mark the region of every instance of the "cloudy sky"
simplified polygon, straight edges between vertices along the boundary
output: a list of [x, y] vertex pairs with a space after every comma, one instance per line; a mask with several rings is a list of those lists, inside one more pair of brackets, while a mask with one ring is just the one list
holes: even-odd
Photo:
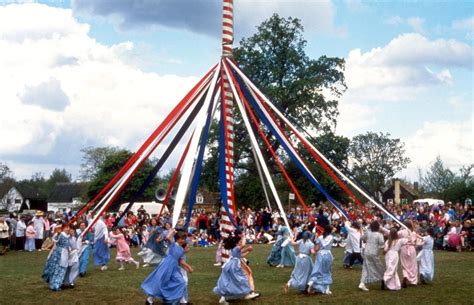
[[[220, 0], [76, 0], [22, 1], [0, 0], [0, 161], [8, 164], [17, 178], [26, 178], [37, 172], [43, 172], [47, 177], [54, 168], [65, 168], [77, 178], [81, 159], [80, 149], [89, 146], [117, 145], [135, 151], [173, 106], [210, 67], [218, 61], [220, 54]], [[417, 179], [417, 168], [426, 169], [438, 154], [453, 170], [473, 162], [473, 65], [474, 13], [471, 1], [393, 1], [376, 2], [372, 1], [286, 0], [235, 0], [236, 41], [253, 33], [256, 26], [273, 13], [300, 18], [305, 28], [308, 55], [314, 59], [322, 55], [344, 57], [346, 61], [346, 78], [348, 89], [340, 102], [337, 133], [350, 137], [368, 131], [386, 132], [404, 141], [412, 164], [398, 176]]]

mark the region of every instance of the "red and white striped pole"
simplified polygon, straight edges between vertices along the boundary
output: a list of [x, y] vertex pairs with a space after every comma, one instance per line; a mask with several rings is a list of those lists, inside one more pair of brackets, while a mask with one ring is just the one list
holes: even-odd
[[[221, 196], [226, 196], [228, 204], [229, 210], [232, 215], [228, 215], [223, 207], [221, 210], [221, 220], [220, 229], [222, 237], [227, 237], [234, 229], [230, 220], [236, 215], [234, 196], [234, 151], [233, 147], [234, 131], [233, 104], [233, 96], [229, 80], [222, 66], [221, 75], [222, 89], [222, 101], [224, 116], [225, 142], [225, 163], [227, 194], [221, 194]], [[223, 25], [222, 48], [222, 57], [227, 58], [232, 57], [233, 45], [233, 0], [223, 0]], [[227, 260], [229, 256], [228, 252], [223, 250], [222, 255], [223, 262]]]

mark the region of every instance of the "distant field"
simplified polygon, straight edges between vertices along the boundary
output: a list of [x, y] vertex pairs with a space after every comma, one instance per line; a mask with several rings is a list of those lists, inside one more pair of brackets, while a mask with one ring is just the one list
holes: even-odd
[[[333, 250], [335, 261], [333, 268], [333, 277], [332, 296], [315, 295], [311, 296], [301, 295], [295, 292], [284, 294], [282, 288], [291, 273], [290, 269], [278, 269], [268, 267], [265, 262], [270, 249], [268, 245], [256, 245], [253, 252], [249, 257], [253, 271], [257, 290], [263, 295], [258, 300], [235, 302], [231, 304], [390, 304], [474, 304], [474, 253], [435, 252], [435, 280], [433, 284], [407, 288], [397, 292], [380, 291], [379, 285], [369, 286], [372, 291], [364, 292], [357, 289], [361, 271], [359, 267], [349, 271], [342, 268], [342, 260], [343, 250], [339, 248]], [[0, 256], [0, 305], [22, 304], [143, 304], [145, 297], [140, 288], [140, 284], [152, 269], [148, 268], [135, 269], [132, 265], [128, 265], [126, 271], [118, 271], [114, 260], [109, 265], [110, 269], [102, 273], [91, 265], [87, 277], [79, 278], [76, 288], [55, 293], [50, 291], [40, 277], [47, 256], [46, 252], [25, 253], [10, 252], [5, 256]], [[213, 266], [215, 253], [215, 248], [193, 248], [188, 256], [188, 261], [196, 271], [190, 275], [189, 289], [190, 299], [193, 304], [218, 304], [218, 297], [211, 293], [220, 272], [220, 268]], [[112, 249], [112, 258], [116, 252]]]

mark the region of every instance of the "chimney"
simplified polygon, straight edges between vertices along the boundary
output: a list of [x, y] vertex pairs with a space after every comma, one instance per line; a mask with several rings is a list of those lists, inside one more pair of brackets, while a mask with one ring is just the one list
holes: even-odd
[[397, 205], [399, 205], [401, 201], [400, 200], [400, 181], [399, 179], [395, 179], [394, 182], [394, 203]]

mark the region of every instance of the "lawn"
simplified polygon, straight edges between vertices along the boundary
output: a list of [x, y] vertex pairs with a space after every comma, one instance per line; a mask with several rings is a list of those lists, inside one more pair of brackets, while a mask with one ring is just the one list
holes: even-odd
[[[249, 258], [254, 275], [257, 290], [262, 294], [257, 300], [236, 302], [232, 304], [370, 304], [474, 304], [474, 253], [459, 253], [440, 251], [435, 251], [435, 280], [433, 284], [407, 288], [397, 292], [381, 291], [379, 285], [369, 286], [372, 291], [364, 292], [357, 289], [361, 271], [359, 267], [349, 271], [342, 268], [342, 260], [343, 250], [339, 248], [333, 250], [335, 261], [333, 268], [333, 277], [332, 296], [317, 295], [309, 296], [291, 292], [285, 295], [282, 289], [292, 270], [271, 268], [266, 265], [266, 257], [270, 250], [270, 245], [257, 245]], [[76, 288], [55, 293], [50, 291], [40, 277], [47, 253], [43, 252], [27, 253], [10, 252], [5, 256], [0, 257], [0, 305], [22, 304], [144, 304], [144, 296], [139, 286], [152, 268], [142, 268], [138, 271], [130, 264], [125, 271], [118, 271], [115, 262], [111, 262], [107, 271], [101, 272], [91, 265], [87, 277], [79, 279]], [[218, 304], [218, 298], [212, 292], [221, 268], [213, 266], [214, 260], [215, 248], [193, 248], [188, 256], [188, 261], [194, 268], [195, 272], [189, 276], [189, 293], [192, 304]], [[112, 258], [116, 252], [112, 250]]]

